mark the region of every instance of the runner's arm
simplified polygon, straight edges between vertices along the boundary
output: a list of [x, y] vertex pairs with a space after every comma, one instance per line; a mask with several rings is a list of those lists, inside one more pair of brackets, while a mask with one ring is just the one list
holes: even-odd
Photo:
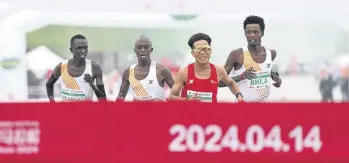
[[170, 69], [164, 66], [162, 66], [161, 71], [165, 81], [167, 85], [171, 88], [172, 88], [174, 84], [174, 80]]
[[[276, 59], [277, 54], [275, 50], [270, 49], [271, 54], [272, 58], [272, 61], [274, 61], [275, 57]], [[273, 78], [273, 74], [277, 73], [272, 70], [271, 71], [271, 76], [269, 77]]]
[[218, 78], [228, 86], [233, 94], [236, 95], [236, 94], [241, 92], [240, 91], [238, 84], [231, 78], [230, 78], [224, 68], [218, 65], [216, 65], [217, 74]]
[[[271, 75], [270, 76], [275, 83], [272, 84], [277, 88], [279, 88], [281, 86], [282, 80], [278, 73], [276, 72], [271, 71]], [[272, 57], [272, 61], [274, 61], [275, 57], [276, 59], [277, 53], [275, 50], [271, 49], [270, 50]]]
[[185, 73], [184, 68], [182, 69], [178, 72], [174, 82], [174, 84], [170, 92], [169, 98], [170, 100], [187, 101], [187, 98], [180, 97], [180, 92], [184, 85], [185, 81]]
[[93, 83], [89, 85], [91, 86], [91, 87], [94, 91], [98, 99], [105, 99], [106, 97], [106, 96], [103, 80], [103, 73], [100, 65], [96, 63], [92, 62], [92, 68], [94, 77], [96, 80], [96, 85], [94, 85]]
[[[275, 57], [276, 59], [277, 54], [275, 50], [271, 49], [270, 50], [272, 58], [272, 61], [274, 61]], [[273, 76], [276, 72], [275, 73], [272, 69], [271, 71], [271, 76], [270, 76], [273, 80]]]
[[[228, 57], [224, 66], [224, 68], [227, 74], [231, 74], [230, 73], [233, 69], [236, 63], [241, 52], [241, 49], [237, 49], [230, 52], [229, 57]], [[236, 82], [239, 82], [241, 79], [241, 75], [238, 75], [231, 78]], [[219, 82], [219, 87], [227, 87], [227, 85], [222, 81]]]
[[122, 83], [119, 90], [118, 96], [116, 100], [121, 99], [125, 99], [126, 96], [129, 89], [130, 84], [128, 79], [129, 77], [129, 68], [125, 69], [127, 70], [124, 70], [122, 77]]
[[274, 61], [275, 57], [276, 59], [277, 53], [275, 50], [271, 49], [270, 50], [272, 57], [272, 61]]
[[54, 69], [51, 75], [46, 83], [46, 89], [48, 97], [51, 102], [54, 102], [54, 85], [61, 75], [61, 63], [59, 63]]

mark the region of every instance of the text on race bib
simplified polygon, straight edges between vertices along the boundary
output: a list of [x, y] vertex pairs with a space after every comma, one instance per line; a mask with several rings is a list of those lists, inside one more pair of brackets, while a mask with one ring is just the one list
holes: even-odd
[[86, 97], [85, 93], [81, 90], [75, 90], [64, 88], [63, 88], [61, 92], [62, 100], [76, 101], [81, 100], [85, 100], [86, 98]]
[[248, 88], [254, 88], [256, 89], [268, 87], [270, 83], [270, 72], [256, 72], [258, 73], [254, 73], [256, 74], [256, 78], [254, 79], [249, 80], [247, 81], [248, 85]]
[[212, 94], [213, 96], [212, 92], [199, 92], [195, 91], [187, 90], [187, 98], [191, 98], [189, 97], [195, 96], [195, 95], [200, 97], [200, 101], [203, 102], [212, 102]]
[[134, 96], [134, 99], [132, 100], [139, 101], [150, 101], [154, 100], [153, 96]]

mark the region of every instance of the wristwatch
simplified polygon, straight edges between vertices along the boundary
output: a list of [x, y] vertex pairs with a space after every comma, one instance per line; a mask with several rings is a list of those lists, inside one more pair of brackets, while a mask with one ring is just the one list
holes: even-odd
[[239, 94], [243, 99], [243, 95], [239, 92], [237, 93], [236, 94], [236, 98], [238, 99]]

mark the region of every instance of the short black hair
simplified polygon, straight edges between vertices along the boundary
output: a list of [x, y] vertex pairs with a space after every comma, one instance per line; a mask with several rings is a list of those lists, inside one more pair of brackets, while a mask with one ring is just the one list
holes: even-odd
[[210, 46], [212, 41], [209, 35], [202, 33], [197, 33], [192, 36], [190, 38], [188, 42], [189, 47], [192, 48], [193, 48], [194, 43], [197, 41], [202, 40], [206, 40]]
[[246, 17], [245, 21], [244, 19], [243, 27], [245, 31], [247, 25], [250, 24], [259, 24], [260, 27], [262, 32], [264, 32], [265, 28], [265, 26], [264, 19], [261, 17], [253, 15], [249, 15], [251, 16]]
[[80, 34], [77, 34], [73, 36], [70, 41], [70, 45], [72, 45], [74, 40], [77, 39], [86, 39], [86, 37]]

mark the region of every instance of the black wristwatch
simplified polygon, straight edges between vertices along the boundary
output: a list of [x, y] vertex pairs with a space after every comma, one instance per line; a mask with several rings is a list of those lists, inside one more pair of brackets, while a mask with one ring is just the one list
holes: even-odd
[[238, 99], [239, 94], [243, 99], [243, 95], [239, 92], [237, 93], [236, 94], [236, 98]]

